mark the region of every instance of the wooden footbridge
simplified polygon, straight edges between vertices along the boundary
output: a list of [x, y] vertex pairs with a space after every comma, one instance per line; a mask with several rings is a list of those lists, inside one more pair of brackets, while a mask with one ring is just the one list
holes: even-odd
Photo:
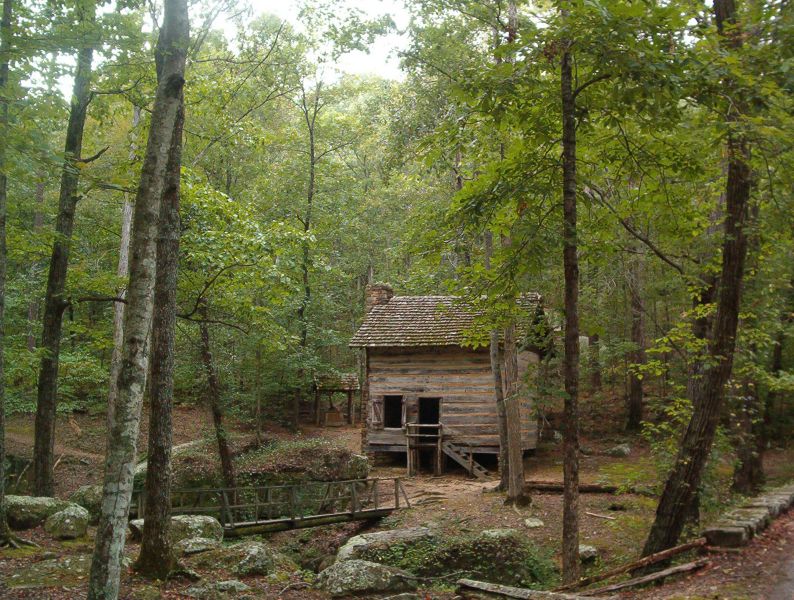
[[[172, 514], [200, 514], [213, 516], [221, 522], [226, 536], [230, 537], [318, 526], [346, 522], [382, 518], [401, 508], [410, 508], [410, 503], [400, 478], [369, 478], [341, 481], [227, 488], [177, 489], [171, 491]], [[130, 516], [136, 518], [144, 514], [144, 495], [140, 489], [133, 493]]]

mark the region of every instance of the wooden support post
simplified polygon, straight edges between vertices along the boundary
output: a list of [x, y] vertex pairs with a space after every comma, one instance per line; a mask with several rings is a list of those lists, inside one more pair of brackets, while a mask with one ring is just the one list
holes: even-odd
[[354, 425], [355, 421], [355, 418], [353, 406], [353, 391], [348, 389], [347, 394], [347, 416], [349, 425]]
[[374, 487], [373, 494], [374, 508], [378, 510], [379, 504], [379, 480], [375, 479], [373, 482]]
[[395, 478], [394, 481], [394, 492], [395, 508], [398, 509], [400, 508], [400, 492], [399, 479]]

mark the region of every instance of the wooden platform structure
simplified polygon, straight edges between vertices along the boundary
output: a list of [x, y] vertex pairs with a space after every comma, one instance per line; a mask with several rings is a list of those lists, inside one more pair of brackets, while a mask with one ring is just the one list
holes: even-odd
[[[309, 482], [299, 484], [224, 488], [180, 489], [172, 490], [172, 515], [189, 514], [209, 515], [219, 519], [224, 529], [225, 536], [231, 537], [319, 526], [337, 523], [381, 518], [399, 509], [410, 507], [410, 502], [399, 478], [370, 478], [331, 482]], [[130, 518], [136, 518], [144, 514], [142, 489], [133, 492]]]
[[[326, 376], [318, 377], [314, 383], [314, 399], [313, 414], [315, 425], [340, 426], [344, 424], [343, 419], [350, 425], [354, 425], [356, 421], [356, 409], [354, 403], [354, 397], [361, 389], [357, 373], [345, 373], [338, 376]], [[337, 393], [346, 394], [346, 406], [344, 411], [334, 404], [332, 396]], [[328, 399], [329, 407], [323, 411], [322, 400], [324, 396]]]

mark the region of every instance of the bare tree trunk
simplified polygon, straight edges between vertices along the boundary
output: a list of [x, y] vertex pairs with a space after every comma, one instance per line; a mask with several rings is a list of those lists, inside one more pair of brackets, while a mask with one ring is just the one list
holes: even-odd
[[[64, 296], [73, 226], [77, 202], [80, 171], [78, 164], [82, 150], [83, 134], [89, 101], [91, 97], [90, 88], [93, 54], [93, 40], [91, 35], [86, 35], [84, 40], [92, 39], [79, 49], [64, 150], [64, 161], [60, 186], [58, 213], [56, 223], [56, 234], [51, 255], [45, 299], [41, 344], [43, 349], [38, 375], [34, 451], [34, 490], [38, 496], [51, 496], [55, 493], [52, 474], [57, 395], [57, 383], [63, 312], [69, 303]], [[82, 25], [91, 27], [95, 20], [95, 3], [91, 1], [78, 5], [77, 11]]]
[[[40, 305], [38, 293], [33, 293], [28, 302], [27, 316], [28, 324], [27, 345], [28, 351], [33, 352], [36, 347], [36, 341], [35, 328], [38, 318]], [[34, 236], [39, 236], [43, 227], [43, 210], [45, 190], [45, 185], [42, 180], [36, 183], [35, 194], [36, 205], [34, 210], [33, 225], [33, 230]], [[31, 277], [33, 280], [37, 267], [35, 263], [31, 270]], [[41, 178], [45, 177], [42, 173]]]
[[177, 282], [181, 228], [179, 209], [182, 142], [182, 132], [184, 120], [183, 97], [174, 128], [165, 177], [165, 185], [161, 201], [159, 230], [157, 244], [157, 277], [155, 288], [152, 336], [149, 424], [144, 523], [141, 547], [136, 567], [141, 574], [159, 579], [166, 579], [177, 563], [169, 542], [170, 515], [173, 382], [174, 370], [174, 340], [177, 305]]
[[736, 444], [737, 459], [732, 478], [732, 490], [737, 493], [745, 495], [751, 495], [758, 492], [765, 482], [765, 476], [763, 468], [763, 455], [766, 445], [764, 403], [753, 382], [747, 382], [737, 410], [738, 416], [738, 434]]
[[580, 571], [579, 546], [579, 424], [578, 401], [579, 357], [579, 320], [578, 316], [579, 270], [577, 251], [577, 211], [575, 95], [573, 89], [571, 42], [566, 40], [561, 63], [562, 142], [563, 150], [563, 222], [564, 306], [565, 320], [563, 371], [565, 395], [563, 419], [563, 465], [564, 477], [562, 554], [563, 570], [563, 583], [570, 583], [578, 579]]
[[[635, 365], [641, 365], [645, 363], [645, 309], [642, 295], [643, 287], [643, 263], [641, 254], [636, 254], [631, 262], [629, 282], [629, 291], [631, 311], [631, 340], [634, 346], [630, 356], [630, 361]], [[631, 369], [628, 374], [627, 419], [626, 429], [630, 431], [640, 431], [642, 422], [644, 393], [642, 378]]]
[[[108, 396], [108, 409], [107, 420], [109, 428], [113, 422], [114, 408], [116, 403], [118, 374], [120, 369], [123, 340], [124, 303], [116, 302], [114, 306], [113, 331], [113, 348], [111, 357]], [[129, 253], [133, 208], [133, 204], [125, 193], [122, 209], [121, 229], [117, 275], [121, 279], [127, 279], [129, 272]], [[132, 128], [134, 129], [138, 126], [141, 112], [140, 107], [134, 106], [133, 111]], [[134, 160], [136, 146], [133, 142], [130, 149], [130, 163]], [[117, 297], [126, 297], [126, 288], [122, 287], [117, 290]]]
[[[704, 366], [702, 383], [696, 389], [696, 395], [692, 398], [694, 410], [680, 445], [679, 454], [662, 492], [654, 521], [643, 551], [644, 557], [675, 545], [683, 529], [692, 498], [700, 484], [704, 467], [710, 453], [724, 399], [724, 387], [731, 373], [738, 322], [747, 243], [746, 228], [751, 182], [749, 145], [742, 135], [731, 131], [727, 141], [728, 167], [725, 198], [726, 204], [722, 250], [722, 263], [717, 312], [709, 345], [709, 354], [715, 361]], [[732, 0], [716, 0], [714, 4], [715, 17], [723, 46], [730, 52], [742, 45], [741, 31], [735, 25], [736, 6]], [[726, 120], [729, 124], [735, 123], [743, 112], [743, 103], [740, 98], [733, 98]], [[726, 24], [731, 24], [730, 31], [725, 29]], [[724, 85], [731, 87], [730, 79]]]
[[189, 42], [189, 25], [186, 0], [166, 0], [164, 4], [164, 19], [158, 42], [155, 57], [161, 74], [152, 111], [148, 141], [135, 203], [131, 247], [130, 273], [124, 322], [124, 348], [118, 382], [118, 393], [113, 426], [109, 432], [100, 519], [97, 530], [87, 596], [89, 600], [114, 600], [118, 597], [122, 555], [124, 546], [137, 450], [141, 404], [146, 382], [149, 339], [153, 309], [153, 293], [156, 277], [157, 243], [160, 207], [168, 161], [182, 101], [186, 52]]
[[201, 354], [207, 378], [207, 399], [212, 414], [221, 465], [222, 475], [225, 487], [230, 488], [236, 487], [234, 467], [230, 448], [228, 442], [228, 436], [223, 425], [223, 413], [221, 407], [221, 395], [219, 379], [213, 361], [210, 344], [208, 325], [206, 321], [206, 304], [202, 302], [201, 314], [203, 320], [199, 323], [201, 340]]
[[5, 289], [7, 269], [6, 225], [7, 209], [7, 182], [6, 145], [8, 137], [8, 98], [7, 85], [9, 77], [10, 44], [12, 12], [12, 0], [3, 0], [2, 15], [0, 22], [0, 216], [0, 546], [9, 545], [13, 539], [8, 525], [5, 494], [5, 379], [4, 375], [5, 315]]

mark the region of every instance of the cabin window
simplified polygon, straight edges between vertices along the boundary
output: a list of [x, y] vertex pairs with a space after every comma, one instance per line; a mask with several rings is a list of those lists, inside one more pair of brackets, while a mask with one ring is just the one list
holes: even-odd
[[383, 410], [383, 428], [401, 428], [403, 424], [402, 422], [403, 416], [403, 397], [399, 395], [384, 395]]

